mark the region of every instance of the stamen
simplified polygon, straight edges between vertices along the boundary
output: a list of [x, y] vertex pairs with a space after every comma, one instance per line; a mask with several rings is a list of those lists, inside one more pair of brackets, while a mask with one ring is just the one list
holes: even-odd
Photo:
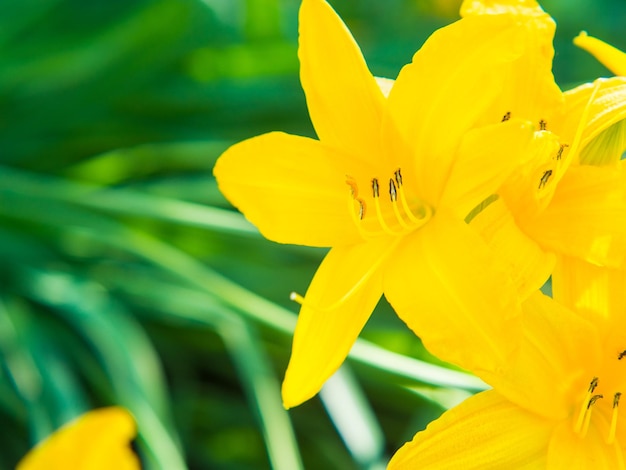
[[390, 179], [389, 182], [390, 197], [392, 202], [393, 209], [397, 220], [404, 229], [408, 229], [409, 227], [400, 213], [397, 202], [397, 190], [393, 179]]
[[614, 396], [613, 405], [613, 410], [609, 435], [607, 440], [607, 444], [611, 444], [614, 442], [615, 438], [616, 429], [618, 413], [618, 407], [621, 396], [621, 392], [617, 392]]
[[378, 221], [380, 222], [381, 226], [385, 232], [391, 235], [397, 235], [397, 232], [394, 232], [387, 224], [383, 216], [382, 211], [380, 204], [379, 197], [379, 185], [378, 181], [375, 177], [372, 181], [372, 188], [374, 200]]
[[580, 435], [583, 439], [586, 435], [589, 427], [591, 416], [592, 411], [592, 407], [598, 399], [604, 398], [602, 394], [598, 394], [591, 397], [587, 405], [586, 415], [583, 426]]
[[506, 112], [502, 118], [501, 122], [504, 122], [510, 120], [511, 116], [511, 112], [509, 111], [507, 112]]
[[547, 122], [544, 120], [542, 118], [539, 122], [539, 126], [540, 130], [545, 131], [547, 128]]
[[408, 204], [403, 188], [403, 180], [400, 167], [394, 173], [395, 179], [397, 186], [397, 191], [400, 197], [400, 201], [404, 212], [407, 216], [410, 221], [414, 224], [420, 223], [421, 221], [423, 225], [424, 220], [428, 218], [429, 214], [426, 214], [425, 218], [418, 219], [412, 212]]
[[566, 144], [561, 144], [559, 149], [556, 155], [556, 160], [561, 160], [564, 149], [570, 145]]
[[598, 378], [594, 377], [590, 383], [589, 387], [582, 404], [575, 427], [574, 428], [575, 433], [580, 433], [587, 411], [589, 407], [588, 403], [590, 403], [590, 399], [598, 384]]
[[618, 356], [618, 360], [622, 360], [625, 356], [626, 358], [626, 350], [625, 350], [621, 352], [620, 352]]
[[545, 187], [549, 180], [553, 172], [552, 170], [548, 170], [544, 172], [540, 180], [540, 182], [538, 188], [539, 189], [541, 189]]
[[304, 297], [301, 295], [295, 292], [291, 292], [290, 295], [290, 300], [302, 305], [304, 304]]
[[[348, 209], [350, 213], [354, 223], [362, 238], [366, 240], [370, 238], [363, 228], [360, 222], [362, 221], [366, 213], [366, 204], [363, 199], [358, 197], [358, 187], [355, 180], [351, 176], [347, 175], [346, 183], [350, 188], [352, 197], [347, 200], [349, 205]], [[358, 217], [354, 207], [354, 200], [359, 204]]]
[[[389, 220], [389, 212], [383, 212], [383, 208], [387, 211], [380, 199], [380, 184], [378, 178], [372, 178], [371, 183], [372, 196], [374, 200], [377, 222], [384, 233], [396, 236], [411, 230], [417, 229], [427, 223], [432, 214], [432, 210], [426, 205], [422, 205], [419, 209], [418, 215], [414, 214], [407, 201], [403, 186], [403, 176], [399, 167], [394, 173], [394, 177], [389, 179], [389, 190], [390, 200], [396, 222]], [[359, 196], [359, 189], [356, 180], [351, 175], [346, 175], [346, 183], [350, 188], [349, 209], [352, 219], [363, 239], [368, 240], [381, 234], [379, 230], [369, 231], [363, 223], [367, 213], [367, 205], [364, 199]]]

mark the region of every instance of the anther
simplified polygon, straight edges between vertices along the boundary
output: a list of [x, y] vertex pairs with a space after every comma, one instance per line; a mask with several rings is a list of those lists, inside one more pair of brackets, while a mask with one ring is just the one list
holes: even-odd
[[379, 185], [378, 180], [377, 178], [373, 178], [371, 181], [372, 187], [373, 196], [374, 198], [378, 198], [379, 196]]
[[397, 183], [399, 189], [402, 186], [403, 182], [402, 177], [401, 170], [399, 167], [394, 173], [396, 183]]
[[597, 400], [600, 399], [604, 398], [602, 394], [596, 394], [598, 395], [593, 395], [590, 399], [587, 405], [587, 409], [594, 405]]
[[542, 118], [539, 122], [539, 126], [540, 130], [545, 131], [547, 128], [547, 122], [544, 120]]
[[618, 360], [622, 360], [625, 356], [626, 358], [626, 350], [623, 351], [618, 354]]
[[393, 179], [390, 179], [389, 182], [389, 189], [390, 197], [392, 202], [396, 202], [397, 200], [397, 191], [396, 186]]
[[501, 122], [504, 122], [510, 120], [511, 116], [511, 112], [509, 111], [507, 112], [506, 112], [502, 118]]
[[564, 149], [570, 145], [566, 144], [561, 144], [559, 149], [556, 155], [556, 160], [561, 160]]
[[593, 393], [598, 385], [598, 378], [596, 377], [594, 377], [590, 383], [588, 390], [589, 395], [590, 394]]
[[621, 396], [621, 391], [614, 394], [613, 406], [613, 410], [612, 415], [611, 424], [607, 441], [607, 444], [611, 444], [614, 442], [615, 438], [616, 429], [618, 413], [618, 407]]
[[540, 180], [539, 184], [538, 189], [541, 189], [545, 187], [549, 180], [553, 172], [552, 170], [548, 170], [544, 172]]

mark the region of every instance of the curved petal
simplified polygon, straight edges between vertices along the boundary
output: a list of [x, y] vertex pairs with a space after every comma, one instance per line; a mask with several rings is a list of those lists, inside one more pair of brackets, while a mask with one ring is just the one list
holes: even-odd
[[626, 76], [626, 54], [618, 49], [596, 38], [590, 36], [583, 30], [574, 40], [574, 44], [590, 53], [600, 62], [604, 65], [616, 75]]
[[385, 295], [401, 319], [419, 336], [430, 351], [442, 359], [454, 363], [472, 371], [485, 369], [498, 370], [505, 365], [516, 349], [521, 337], [519, 297], [501, 261], [492, 254], [483, 240], [463, 222], [448, 214], [439, 211], [425, 226], [404, 241], [388, 265], [384, 277], [384, 289]]
[[[579, 126], [583, 126], [580, 144], [582, 151], [580, 157], [580, 163], [587, 164], [602, 164], [602, 159], [596, 163], [595, 158], [591, 161], [584, 159], [585, 147], [600, 134], [626, 118], [626, 77], [614, 77], [609, 79], [599, 79], [592, 83], [584, 84], [564, 93], [566, 106], [563, 118], [560, 122], [555, 123], [555, 130], [563, 140], [571, 145]], [[618, 160], [621, 155], [615, 155], [613, 161]], [[586, 112], [585, 122], [580, 122]]]
[[431, 470], [460, 469], [469, 470], [504, 469], [532, 469], [545, 468], [546, 454], [547, 447], [554, 423], [527, 412], [509, 402], [495, 391], [486, 391], [472, 397], [445, 413], [438, 419], [429, 424], [426, 430], [416, 434], [413, 440], [402, 447], [393, 457], [388, 466], [388, 470], [412, 469]]
[[360, 50], [347, 28], [325, 0], [303, 0], [299, 18], [299, 55], [301, 67], [300, 74], [310, 115], [317, 134], [321, 141], [328, 145], [339, 148], [363, 160], [374, 160], [380, 149], [380, 123], [385, 100], [374, 78], [368, 69]]
[[466, 17], [477, 15], [498, 15], [526, 31], [521, 38], [524, 52], [511, 66], [504, 88], [489, 114], [500, 116], [505, 112], [513, 118], [528, 119], [540, 128], [551, 129], [553, 123], [557, 121], [562, 111], [563, 99], [562, 94], [551, 73], [554, 54], [553, 41], [555, 30], [555, 21], [533, 0], [498, 1], [488, 0], [466, 0], [461, 7], [461, 16]]
[[506, 398], [519, 406], [536, 414], [551, 419], [558, 420], [567, 418], [578, 404], [572, 403], [572, 397], [584, 394], [593, 378], [588, 371], [598, 370], [601, 363], [600, 351], [602, 347], [596, 326], [543, 294], [536, 292], [523, 303], [523, 337], [516, 355], [510, 359], [506, 367], [493, 373], [489, 371], [479, 371], [478, 375]]
[[439, 205], [451, 210], [461, 219], [465, 218], [470, 211], [489, 196], [495, 193], [501, 184], [518, 165], [520, 155], [532, 140], [534, 130], [528, 122], [516, 120], [475, 129], [468, 132], [463, 139], [445, 186]]
[[[486, 110], [490, 108], [503, 89], [511, 63], [522, 54], [523, 44], [522, 28], [499, 16], [472, 16], [436, 31], [413, 57], [413, 62], [402, 69], [388, 98], [389, 111], [396, 126], [387, 125], [386, 129], [397, 127], [405, 140], [413, 149], [415, 157], [414, 172], [419, 181], [420, 195], [433, 205], [438, 201], [454, 160], [454, 155], [465, 132], [482, 120]], [[499, 122], [506, 109], [491, 123]], [[395, 140], [393, 134], [385, 140]]]
[[349, 187], [346, 183], [346, 169], [351, 167], [347, 157], [330, 150], [315, 140], [276, 132], [249, 139], [230, 147], [216, 162], [214, 173], [221, 191], [268, 239], [279, 242], [313, 246], [330, 246], [354, 243], [361, 240], [350, 210], [353, 203]]
[[533, 292], [539, 289], [549, 278], [555, 263], [555, 256], [543, 250], [519, 228], [503, 200], [497, 200], [484, 209], [471, 221], [471, 225], [485, 240], [496, 257], [509, 266], [509, 273], [520, 294], [520, 297], [524, 299]]
[[553, 199], [543, 212], [531, 219], [527, 219], [520, 223], [526, 232], [546, 249], [569, 256], [577, 257], [598, 265], [613, 267], [623, 266], [626, 258], [626, 169], [623, 161], [616, 167], [606, 167], [582, 166], [572, 167], [565, 173], [556, 190]]
[[577, 258], [565, 256], [559, 256], [552, 277], [552, 286], [553, 298], [558, 302], [566, 306], [596, 325], [604, 338], [603, 343], [607, 352], [607, 357], [624, 348], [626, 332], [626, 297], [624, 293], [626, 289], [626, 270], [599, 267]]
[[304, 299], [295, 331], [291, 356], [283, 384], [282, 392], [284, 405], [288, 408], [299, 404], [316, 394], [325, 382], [337, 369], [341, 365], [380, 298], [382, 293], [381, 266], [394, 247], [393, 241], [383, 238], [372, 242], [346, 247], [338, 247], [331, 249], [315, 274]]
[[580, 436], [574, 433], [570, 422], [564, 422], [556, 428], [549, 443], [546, 468], [551, 469], [583, 470], [596, 469], [626, 470], [623, 452], [617, 442], [611, 445], [607, 445], [604, 440], [608, 432], [608, 426], [602, 426], [603, 430], [596, 429], [592, 426], [585, 438], [581, 440]]
[[17, 470], [81, 469], [100, 470], [109, 470], [113, 468], [120, 470], [140, 470], [139, 460], [130, 447], [130, 441], [135, 437], [136, 429], [134, 420], [130, 414], [122, 408], [112, 407], [89, 412], [83, 415], [73, 422], [58, 430], [30, 452], [18, 465]]

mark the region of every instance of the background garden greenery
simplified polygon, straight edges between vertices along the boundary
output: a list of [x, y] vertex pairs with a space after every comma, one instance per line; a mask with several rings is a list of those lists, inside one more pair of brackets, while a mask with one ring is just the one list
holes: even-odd
[[[287, 413], [281, 407], [279, 388], [287, 362], [297, 306], [288, 302], [289, 291], [304, 292], [324, 250], [273, 244], [263, 239], [221, 196], [210, 171], [217, 157], [231, 143], [272, 129], [313, 136], [297, 74], [297, 0], [90, 0], [8, 0], [0, 3], [0, 470], [10, 469], [32, 445], [72, 417], [93, 407], [117, 404], [130, 408], [141, 427], [137, 447], [146, 469], [380, 469], [394, 450], [448, 407], [482, 386], [471, 377], [420, 362], [437, 363], [382, 302], [347, 364], [318, 397]], [[335, 0], [331, 2], [354, 33], [374, 74], [393, 78], [432, 31], [456, 19], [459, 0]], [[581, 28], [626, 50], [626, 4], [620, 0], [546, 0], [542, 5], [559, 23], [555, 69], [556, 81], [565, 88], [609, 73], [570, 42]]]

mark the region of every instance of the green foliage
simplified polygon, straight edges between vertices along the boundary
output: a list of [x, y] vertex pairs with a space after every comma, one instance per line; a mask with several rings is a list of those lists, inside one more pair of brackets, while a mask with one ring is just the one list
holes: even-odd
[[[321, 396], [287, 413], [280, 404], [280, 383], [289, 355], [297, 308], [288, 302], [289, 291], [304, 291], [324, 251], [273, 244], [265, 240], [220, 196], [210, 170], [219, 154], [232, 142], [272, 129], [313, 136], [297, 75], [297, 0], [136, 0], [128, 2], [61, 0], [25, 0], [0, 4], [0, 308], [0, 470], [10, 469], [31, 446], [66, 421], [90, 408], [117, 403], [131, 409], [139, 424], [138, 449], [146, 469], [381, 468], [390, 454], [440, 412], [483, 384], [473, 378], [438, 365], [384, 304], [380, 306], [366, 330], [347, 364]], [[388, 1], [332, 2], [355, 33], [375, 74], [393, 77], [434, 28], [451, 21], [449, 2], [396, 0]], [[625, 12], [621, 2], [604, 2], [608, 20], [602, 25], [576, 25], [587, 17], [576, 15], [558, 39], [557, 76], [563, 84], [592, 79], [603, 71], [566, 42], [583, 27], [618, 46]], [[550, 1], [544, 7], [565, 23], [575, 11], [569, 2]], [[562, 57], [575, 57], [584, 67], [563, 63]]]

